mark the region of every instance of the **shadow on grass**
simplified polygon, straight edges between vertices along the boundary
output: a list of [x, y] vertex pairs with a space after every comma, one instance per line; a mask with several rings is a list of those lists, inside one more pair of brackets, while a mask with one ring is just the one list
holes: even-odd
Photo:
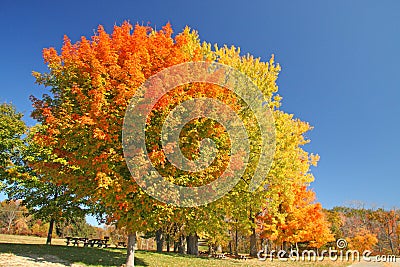
[[[65, 264], [69, 266], [70, 263], [82, 263], [86, 265], [105, 266], [120, 266], [126, 262], [126, 249], [108, 249], [84, 247], [76, 247], [51, 245], [53, 246], [33, 244], [24, 244], [0, 243], [0, 253], [11, 253], [15, 255], [29, 258], [36, 262], [49, 262]], [[148, 266], [144, 260], [135, 255], [135, 266]]]

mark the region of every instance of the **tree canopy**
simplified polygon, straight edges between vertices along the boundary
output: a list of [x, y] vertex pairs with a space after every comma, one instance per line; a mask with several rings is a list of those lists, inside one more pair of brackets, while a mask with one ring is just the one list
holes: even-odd
[[26, 132], [27, 128], [25, 124], [22, 119], [23, 116], [22, 113], [17, 112], [15, 108], [12, 104], [6, 103], [2, 103], [0, 106], [0, 181], [6, 179], [10, 177], [10, 171], [13, 167], [18, 165], [20, 161], [21, 157], [21, 153], [23, 148], [23, 141], [22, 137]]

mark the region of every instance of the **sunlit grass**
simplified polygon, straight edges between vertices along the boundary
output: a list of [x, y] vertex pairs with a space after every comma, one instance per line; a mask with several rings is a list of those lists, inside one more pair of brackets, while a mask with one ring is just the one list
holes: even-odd
[[[99, 248], [66, 246], [64, 239], [54, 239], [52, 247], [45, 245], [46, 238], [23, 236], [0, 235], [0, 255], [13, 255], [25, 257], [33, 260], [36, 262], [45, 260], [48, 262], [55, 262], [67, 265], [76, 264], [86, 266], [120, 266], [125, 263], [126, 251], [122, 248]], [[268, 260], [264, 262], [254, 259], [245, 260], [229, 259], [217, 259], [205, 257], [197, 257], [172, 253], [158, 253], [146, 251], [136, 251], [135, 256], [135, 260], [136, 266], [178, 267], [183, 266], [193, 267], [202, 266], [207, 267], [222, 266], [226, 267], [241, 266], [280, 266], [284, 267], [293, 266], [345, 266], [350, 264], [329, 261], [319, 262], [282, 262], [275, 260], [272, 262]]]

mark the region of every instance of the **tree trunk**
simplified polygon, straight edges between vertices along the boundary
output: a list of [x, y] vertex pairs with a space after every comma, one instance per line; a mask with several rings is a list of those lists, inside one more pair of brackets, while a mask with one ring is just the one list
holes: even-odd
[[257, 245], [256, 232], [255, 228], [252, 228], [252, 233], [250, 237], [250, 256], [254, 257], [257, 256]]
[[[52, 218], [50, 220], [48, 232], [46, 244], [49, 245], [51, 245], [52, 236], [54, 225], [55, 220], [56, 219]], [[55, 189], [53, 201], [54, 201], [55, 204], [56, 202], [58, 197], [58, 193], [57, 186]]]
[[161, 252], [163, 251], [163, 247], [164, 237], [161, 229], [159, 229], [158, 231], [157, 229], [156, 236], [156, 240], [157, 252]]
[[128, 236], [127, 254], [127, 256], [126, 267], [134, 267], [134, 256], [136, 241], [136, 232], [132, 233], [131, 232]]
[[167, 235], [166, 236], [166, 248], [167, 252], [170, 252], [170, 238], [169, 234]]
[[187, 239], [187, 254], [192, 255], [198, 255], [198, 237], [196, 233], [195, 234], [191, 234], [187, 236], [186, 241]]
[[388, 237], [389, 241], [389, 243], [393, 256], [395, 253], [393, 243], [393, 242], [390, 236]]
[[270, 243], [268, 239], [266, 240], [263, 239], [262, 244], [263, 244], [262, 247], [263, 251], [264, 249], [264, 251], [265, 256], [268, 252]]
[[54, 229], [56, 233], [56, 235], [60, 237], [64, 237], [64, 234], [62, 230], [63, 230], [61, 226], [59, 225], [61, 224], [57, 224], [56, 226], [55, 224], [55, 229]]
[[50, 220], [49, 227], [47, 237], [46, 245], [51, 245], [52, 237], [53, 229], [55, 220], [53, 218]]
[[13, 221], [14, 220], [9, 219], [7, 229], [7, 233], [10, 234], [11, 234], [10, 231]]
[[238, 230], [236, 225], [235, 232], [235, 252], [234, 250], [235, 256], [238, 256]]
[[184, 240], [185, 242], [185, 237], [186, 236], [182, 235], [179, 237], [178, 248], [178, 253], [183, 254], [185, 253], [185, 247]]

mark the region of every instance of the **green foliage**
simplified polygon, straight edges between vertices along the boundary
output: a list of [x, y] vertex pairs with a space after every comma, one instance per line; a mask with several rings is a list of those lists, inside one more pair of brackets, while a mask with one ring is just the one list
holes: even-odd
[[82, 237], [95, 238], [99, 238], [98, 233], [96, 230], [96, 228], [92, 226], [87, 223], [84, 216], [79, 217], [75, 216], [59, 222], [56, 225], [56, 230], [57, 236], [63, 237], [67, 236]]
[[22, 120], [23, 115], [16, 111], [15, 107], [11, 104], [6, 103], [2, 103], [0, 106], [0, 182], [10, 177], [9, 170], [15, 165], [20, 163], [21, 157], [20, 155], [23, 148], [23, 141], [22, 137], [27, 129], [25, 124]]
[[[22, 120], [22, 114], [17, 112], [14, 106], [3, 102], [0, 106], [0, 178], [2, 181], [2, 188], [9, 198], [15, 200], [9, 203], [19, 203], [33, 215], [37, 221], [38, 218], [44, 222], [61, 221], [71, 218], [84, 218], [86, 211], [83, 207], [83, 199], [80, 199], [63, 184], [57, 184], [50, 182], [44, 175], [39, 175], [32, 169], [30, 164], [33, 162], [48, 160], [51, 156], [47, 148], [31, 141], [35, 133], [43, 126], [37, 126], [33, 127], [26, 132], [27, 128]], [[43, 225], [35, 225], [38, 234], [43, 232]], [[10, 224], [7, 227], [10, 232]]]
[[52, 220], [59, 221], [72, 217], [84, 217], [86, 211], [83, 207], [83, 200], [76, 197], [76, 196], [65, 184], [55, 184], [49, 181], [45, 176], [37, 174], [30, 166], [31, 163], [37, 161], [46, 161], [50, 156], [47, 149], [32, 142], [32, 138], [40, 126], [36, 126], [31, 128], [28, 134], [22, 141], [21, 153], [19, 155], [18, 165], [15, 165], [8, 179], [4, 190], [7, 194], [9, 198], [17, 200], [23, 200], [23, 205], [27, 207], [31, 214], [34, 214], [35, 218], [48, 222]]
[[49, 182], [43, 182], [36, 178], [26, 178], [14, 183], [7, 187], [6, 191], [9, 197], [15, 199], [22, 199], [23, 203], [36, 218], [48, 222], [52, 219], [59, 221], [65, 220], [72, 217], [84, 217], [86, 210], [82, 208], [82, 201], [76, 198], [76, 196], [68, 190], [68, 188], [64, 185], [57, 186]]

